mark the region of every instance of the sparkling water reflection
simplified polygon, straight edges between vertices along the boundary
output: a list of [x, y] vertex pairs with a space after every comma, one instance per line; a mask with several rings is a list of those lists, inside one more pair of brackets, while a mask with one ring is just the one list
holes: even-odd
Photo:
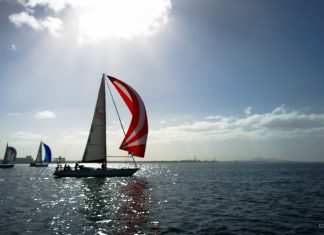
[[57, 234], [64, 233], [68, 233], [72, 231], [73, 234], [90, 234], [94, 231], [100, 234], [132, 234], [140, 232], [141, 227], [150, 220], [147, 216], [149, 213], [147, 204], [150, 204], [149, 185], [147, 181], [139, 177], [133, 177], [131, 178], [85, 178], [75, 179], [71, 178], [63, 179], [55, 179], [58, 181], [64, 181], [56, 199], [51, 201], [52, 209], [62, 212], [58, 216], [54, 216], [51, 223], [53, 231], [57, 231]]
[[143, 164], [140, 171], [135, 176], [127, 178], [56, 178], [52, 176], [55, 165], [45, 168], [30, 168], [26, 165], [17, 165], [12, 169], [0, 169], [1, 196], [0, 201], [0, 234], [165, 234], [322, 234], [324, 230], [318, 226], [323, 223], [324, 199], [324, 189], [322, 185], [324, 178], [324, 164], [289, 164], [279, 163], [275, 164], [229, 163], [171, 163], [167, 164]]

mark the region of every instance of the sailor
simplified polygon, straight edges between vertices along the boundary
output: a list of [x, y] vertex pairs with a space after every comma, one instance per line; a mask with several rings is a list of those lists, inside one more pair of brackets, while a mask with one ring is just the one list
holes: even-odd
[[103, 162], [101, 166], [102, 169], [106, 169], [106, 164]]
[[79, 166], [77, 162], [75, 165], [75, 170], [78, 170], [78, 166]]

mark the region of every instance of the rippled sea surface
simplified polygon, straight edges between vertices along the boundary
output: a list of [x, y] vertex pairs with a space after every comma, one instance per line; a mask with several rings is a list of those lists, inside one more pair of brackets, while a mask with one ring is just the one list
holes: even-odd
[[324, 234], [324, 164], [306, 163], [221, 163], [174, 163], [142, 164], [141, 170], [132, 177], [126, 178], [56, 178], [52, 176], [55, 165], [45, 168], [31, 168], [26, 165], [17, 165], [12, 169], [0, 169], [0, 234], [191, 234]]

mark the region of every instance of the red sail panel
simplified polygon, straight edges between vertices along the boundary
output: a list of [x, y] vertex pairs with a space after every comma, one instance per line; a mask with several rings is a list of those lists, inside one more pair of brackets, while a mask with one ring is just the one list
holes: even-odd
[[130, 125], [123, 141], [120, 147], [120, 149], [127, 151], [131, 153], [136, 156], [144, 158], [145, 153], [146, 145], [148, 130], [148, 123], [146, 111], [144, 104], [141, 98], [135, 90], [125, 83], [121, 81], [116, 78], [109, 76], [107, 76], [119, 93], [128, 107], [131, 113], [132, 113], [132, 117]]

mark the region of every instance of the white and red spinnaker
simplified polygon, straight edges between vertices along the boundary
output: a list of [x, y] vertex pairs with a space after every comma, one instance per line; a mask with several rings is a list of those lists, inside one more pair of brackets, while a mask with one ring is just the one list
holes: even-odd
[[144, 104], [141, 98], [135, 90], [125, 83], [111, 76], [107, 76], [113, 84], [123, 99], [132, 114], [131, 122], [127, 132], [126, 131], [125, 137], [120, 147], [120, 149], [127, 151], [131, 153], [136, 156], [144, 158], [145, 153], [146, 145], [148, 130], [148, 123], [146, 111]]

